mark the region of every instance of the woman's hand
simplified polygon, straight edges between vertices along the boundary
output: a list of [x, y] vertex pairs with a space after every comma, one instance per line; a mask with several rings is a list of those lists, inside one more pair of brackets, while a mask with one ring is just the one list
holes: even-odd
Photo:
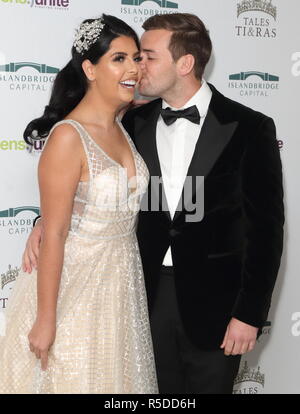
[[34, 324], [28, 336], [29, 342], [30, 351], [35, 353], [37, 359], [41, 359], [41, 366], [42, 370], [46, 370], [48, 365], [48, 353], [51, 347], [54, 342], [56, 333], [56, 323], [52, 321], [43, 321], [37, 319]]

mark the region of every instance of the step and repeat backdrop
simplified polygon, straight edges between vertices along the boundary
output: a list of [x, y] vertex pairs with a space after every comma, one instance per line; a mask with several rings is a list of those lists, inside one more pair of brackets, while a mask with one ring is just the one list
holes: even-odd
[[11, 291], [20, 269], [22, 253], [34, 219], [39, 212], [39, 199], [37, 179], [37, 166], [41, 149], [40, 142], [29, 152], [22, 138], [23, 131], [29, 121], [40, 115], [49, 98], [51, 88], [57, 72], [68, 62], [75, 30], [83, 19], [98, 17], [103, 12], [122, 18], [141, 35], [143, 22], [152, 15], [179, 12], [188, 12], [196, 14], [204, 21], [210, 32], [214, 48], [213, 55], [206, 71], [205, 78], [227, 96], [274, 118], [277, 128], [277, 138], [283, 164], [286, 212], [285, 245], [281, 267], [268, 320], [255, 350], [243, 356], [240, 370], [235, 382], [234, 394], [300, 393], [300, 256], [299, 252], [300, 238], [299, 214], [300, 198], [299, 120], [300, 116], [300, 30], [299, 22], [300, 0], [112, 0], [108, 2], [103, 0], [0, 0], [0, 228], [0, 335], [4, 325], [3, 311], [7, 305]]

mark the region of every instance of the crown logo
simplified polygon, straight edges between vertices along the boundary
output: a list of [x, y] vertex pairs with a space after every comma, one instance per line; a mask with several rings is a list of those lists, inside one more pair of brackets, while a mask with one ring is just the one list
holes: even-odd
[[277, 12], [277, 7], [272, 4], [272, 0], [242, 0], [237, 6], [238, 14], [238, 18], [242, 13], [252, 11], [261, 11], [270, 15], [276, 20]]
[[6, 273], [2, 273], [1, 276], [1, 288], [3, 289], [5, 285], [12, 282], [16, 280], [19, 274], [20, 268], [16, 267], [13, 270], [11, 265], [8, 266], [8, 270]]
[[264, 388], [265, 379], [265, 375], [260, 372], [260, 368], [259, 366], [256, 372], [255, 369], [251, 370], [248, 366], [247, 360], [246, 362], [245, 360], [244, 366], [240, 372], [237, 375], [234, 382], [235, 385], [244, 382], [255, 382], [262, 385]]

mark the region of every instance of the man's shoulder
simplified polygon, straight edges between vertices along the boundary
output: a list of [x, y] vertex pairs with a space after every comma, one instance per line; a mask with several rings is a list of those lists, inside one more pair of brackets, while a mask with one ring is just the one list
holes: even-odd
[[149, 116], [149, 115], [153, 113], [153, 111], [157, 110], [158, 105], [161, 105], [161, 98], [153, 100], [152, 101], [146, 104], [137, 107], [130, 110], [126, 112], [122, 119], [122, 123], [124, 127], [134, 140], [135, 129], [137, 124], [136, 122], [139, 118], [139, 125], [144, 125], [145, 121], [146, 123]]
[[214, 98], [212, 102], [212, 106], [218, 107], [218, 112], [222, 114], [226, 118], [252, 124], [253, 123], [259, 123], [271, 118], [263, 113], [259, 111], [253, 109], [220, 93], [213, 85], [209, 85], [212, 89]]
[[151, 101], [146, 104], [141, 105], [128, 111], [126, 114], [126, 116], [131, 117], [139, 116], [143, 116], [145, 114], [151, 113], [152, 111], [156, 106], [161, 104], [161, 98], [158, 98]]
[[237, 117], [238, 118], [246, 120], [264, 120], [270, 118], [267, 115], [250, 107], [243, 104], [237, 101], [233, 100], [229, 98], [226, 98], [231, 106], [233, 113], [235, 113]]

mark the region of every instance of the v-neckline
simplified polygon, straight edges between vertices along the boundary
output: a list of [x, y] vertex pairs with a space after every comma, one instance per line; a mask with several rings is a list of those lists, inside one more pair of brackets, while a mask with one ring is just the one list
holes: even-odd
[[[71, 119], [65, 119], [65, 121], [72, 121], [78, 124], [84, 131], [87, 135], [88, 137], [94, 144], [103, 154], [109, 160], [120, 168], [126, 170], [127, 170], [127, 168], [109, 156], [103, 149], [94, 139], [84, 126], [79, 122], [75, 120]], [[122, 133], [126, 140], [133, 158], [135, 173], [136, 174], [131, 177], [129, 179], [128, 174], [126, 174], [128, 183], [131, 179], [136, 178], [137, 180], [137, 165], [135, 156], [131, 143], [130, 143], [128, 134], [119, 120], [120, 119], [116, 119], [117, 123], [118, 124], [120, 128]], [[131, 194], [135, 192], [137, 189], [137, 184], [136, 187], [131, 193]]]

